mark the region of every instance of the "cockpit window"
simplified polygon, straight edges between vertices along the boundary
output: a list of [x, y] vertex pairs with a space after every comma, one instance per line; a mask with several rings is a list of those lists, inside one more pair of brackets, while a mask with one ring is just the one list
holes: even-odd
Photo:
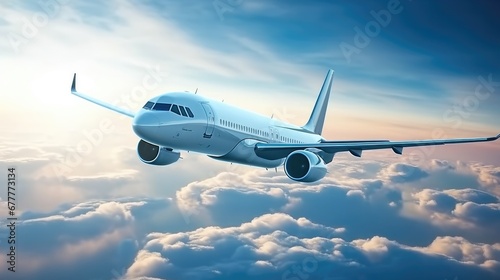
[[184, 107], [179, 105], [179, 107], [180, 111], [183, 116], [187, 117], [187, 114], [184, 108]]
[[174, 104], [173, 106], [172, 104], [171, 111], [179, 115], [181, 115], [179, 110], [178, 106]]
[[167, 103], [156, 103], [149, 101], [144, 105], [144, 109], [159, 111], [170, 111], [178, 115], [183, 115], [181, 116], [187, 117], [194, 118], [194, 115], [190, 108], [179, 105]]
[[172, 106], [172, 104], [164, 103], [156, 103], [154, 107], [153, 106], [153, 110], [162, 111], [169, 111], [171, 106]]
[[148, 109], [149, 110], [153, 107], [154, 103], [155, 102], [148, 101], [143, 107], [144, 109]]
[[190, 109], [191, 108], [185, 107], [186, 110], [189, 117], [192, 118], [194, 117], [194, 115]]

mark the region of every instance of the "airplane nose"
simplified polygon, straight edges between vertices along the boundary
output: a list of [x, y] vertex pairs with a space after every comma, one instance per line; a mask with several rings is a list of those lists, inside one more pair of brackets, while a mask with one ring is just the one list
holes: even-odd
[[160, 123], [158, 118], [151, 112], [146, 112], [138, 115], [134, 118], [132, 126], [135, 133], [142, 139], [146, 140], [150, 139], [154, 139], [157, 134], [159, 127]]

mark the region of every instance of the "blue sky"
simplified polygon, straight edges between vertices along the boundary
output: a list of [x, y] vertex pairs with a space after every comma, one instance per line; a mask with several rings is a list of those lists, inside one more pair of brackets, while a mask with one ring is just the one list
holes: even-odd
[[[284, 173], [218, 162], [197, 154], [183, 154], [183, 160], [171, 166], [151, 167], [139, 162], [135, 149], [138, 140], [131, 130], [130, 120], [69, 95], [72, 73], [78, 73], [78, 88], [84, 92], [135, 111], [151, 97], [165, 92], [198, 89], [201, 94], [300, 125], [306, 120], [328, 68], [336, 70], [324, 135], [327, 139], [409, 139], [486, 136], [499, 134], [500, 100], [500, 50], [498, 7], [494, 1], [372, 1], [364, 3], [321, 1], [110, 1], [106, 2], [53, 0], [1, 3], [0, 77], [1, 97], [0, 125], [7, 133], [0, 135], [0, 166], [17, 168], [19, 174], [18, 207], [18, 273], [7, 272], [4, 237], [0, 241], [0, 279], [257, 279], [497, 279], [500, 274], [500, 156], [499, 142], [406, 150], [402, 157], [387, 151], [365, 153], [361, 159], [345, 155], [336, 156], [324, 181], [314, 184], [291, 183]], [[146, 88], [143, 79], [152, 76], [156, 84]], [[3, 210], [0, 236], [7, 236]], [[0, 193], [0, 209], [5, 209], [6, 197]]]

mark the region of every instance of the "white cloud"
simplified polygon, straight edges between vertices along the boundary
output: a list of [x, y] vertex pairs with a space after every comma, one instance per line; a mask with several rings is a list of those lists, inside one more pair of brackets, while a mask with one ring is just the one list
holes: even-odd
[[477, 240], [489, 240], [498, 242], [497, 232], [500, 227], [500, 201], [498, 197], [480, 190], [472, 189], [452, 189], [440, 191], [429, 189], [426, 189], [412, 194], [414, 204], [408, 202], [408, 209], [417, 209], [409, 216], [423, 220], [428, 221], [436, 227], [453, 231], [457, 230], [463, 235], [465, 234]]
[[380, 172], [381, 177], [387, 180], [392, 183], [406, 183], [410, 182], [417, 181], [429, 175], [419, 167], [402, 163], [395, 163], [389, 165]]
[[[154, 221], [155, 211], [159, 211], [163, 215], [167, 214], [170, 205], [169, 200], [161, 199], [123, 199], [116, 201], [94, 201], [76, 204], [48, 214], [26, 212], [21, 215], [16, 223], [16, 253], [18, 257], [18, 270], [16, 275], [25, 279], [40, 279], [44, 277], [87, 279], [92, 275], [97, 276], [111, 273], [110, 267], [119, 267], [129, 263], [137, 253], [139, 237], [144, 233], [141, 227], [149, 224]], [[80, 270], [83, 263], [91, 263], [95, 270], [91, 271]], [[2, 264], [1, 277], [8, 277], [9, 273]], [[1, 235], [6, 236], [6, 226], [2, 222]], [[144, 213], [148, 214], [149, 220], [144, 220]], [[74, 276], [76, 270], [79, 275]]]
[[444, 237], [437, 237], [428, 247], [423, 249], [423, 251], [441, 254], [465, 263], [478, 264], [482, 266], [500, 271], [500, 243], [491, 244], [475, 244], [471, 243], [462, 237], [453, 237], [448, 236]]
[[[214, 227], [201, 228], [191, 232], [166, 234], [155, 233], [148, 236], [148, 241], [136, 259], [127, 272], [128, 277], [148, 276], [177, 278], [190, 276], [197, 277], [208, 277], [229, 271], [235, 273], [240, 270], [248, 272], [252, 270], [252, 274], [274, 272], [286, 263], [280, 260], [291, 254], [307, 254], [321, 248], [323, 238], [314, 238], [318, 235], [327, 236], [337, 236], [342, 233], [344, 229], [335, 229], [315, 224], [304, 218], [295, 219], [285, 214], [277, 213], [275, 214], [265, 214], [239, 226], [226, 228]], [[225, 259], [222, 264], [216, 262], [221, 259]], [[179, 268], [187, 266], [191, 268], [185, 270]], [[296, 233], [292, 236], [288, 233]], [[210, 259], [209, 264], [205, 262]]]

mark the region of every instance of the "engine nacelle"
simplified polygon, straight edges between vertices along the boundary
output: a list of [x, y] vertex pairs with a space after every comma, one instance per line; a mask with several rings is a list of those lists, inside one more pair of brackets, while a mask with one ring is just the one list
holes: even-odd
[[321, 157], [314, 153], [309, 151], [301, 150], [296, 150], [288, 155], [284, 163], [284, 170], [287, 176], [291, 179], [296, 181], [305, 182], [312, 182], [317, 181], [321, 179], [326, 175], [327, 171], [326, 165]]
[[180, 153], [176, 152], [171, 149], [165, 147], [161, 147], [147, 142], [141, 139], [138, 144], [137, 149], [138, 154], [140, 159], [145, 163], [153, 165], [168, 165], [173, 163], [177, 161], [180, 157]]

